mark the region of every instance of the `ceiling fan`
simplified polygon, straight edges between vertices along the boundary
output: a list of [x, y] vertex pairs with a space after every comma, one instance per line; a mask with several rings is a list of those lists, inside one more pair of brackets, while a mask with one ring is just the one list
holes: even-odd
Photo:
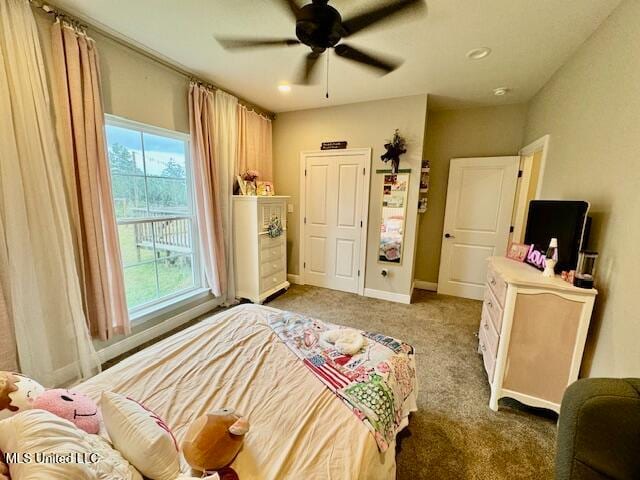
[[235, 38], [229, 37], [217, 38], [218, 42], [227, 50], [246, 49], [283, 46], [291, 46], [303, 44], [311, 48], [311, 52], [307, 54], [298, 84], [312, 84], [313, 72], [319, 59], [326, 50], [332, 48], [338, 56], [372, 68], [384, 74], [392, 72], [400, 66], [401, 62], [370, 53], [341, 42], [341, 40], [372, 26], [378, 25], [399, 13], [408, 11], [410, 7], [421, 10], [426, 6], [424, 0], [400, 0], [388, 1], [385, 5], [377, 7], [343, 20], [339, 12], [328, 4], [328, 0], [315, 0], [301, 7], [293, 0], [279, 0], [287, 7], [296, 22], [296, 38]]

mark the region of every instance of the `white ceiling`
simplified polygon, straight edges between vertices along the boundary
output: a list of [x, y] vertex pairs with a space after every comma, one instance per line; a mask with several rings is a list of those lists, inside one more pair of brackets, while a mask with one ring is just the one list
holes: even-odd
[[[372, 28], [349, 39], [350, 44], [405, 59], [401, 68], [387, 76], [379, 77], [332, 54], [330, 60], [330, 100], [325, 99], [323, 85], [304, 87], [294, 85], [288, 94], [279, 93], [276, 86], [282, 82], [293, 82], [307, 49], [302, 46], [255, 50], [246, 52], [225, 52], [212, 36], [294, 37], [294, 22], [278, 0], [96, 0], [54, 0], [55, 4], [84, 19], [134, 42], [267, 109], [278, 112], [424, 93], [434, 94], [436, 105], [441, 108], [477, 105], [495, 105], [527, 101], [541, 88], [554, 72], [589, 36], [621, 1], [613, 0], [428, 0], [428, 14], [424, 16], [409, 15], [397, 19], [379, 28]], [[383, 2], [379, 0], [334, 0], [330, 3], [341, 12], [343, 18]], [[489, 46], [494, 52], [485, 60], [471, 61], [465, 57], [471, 48]], [[503, 97], [494, 97], [492, 89], [503, 86], [510, 88], [512, 93]]]

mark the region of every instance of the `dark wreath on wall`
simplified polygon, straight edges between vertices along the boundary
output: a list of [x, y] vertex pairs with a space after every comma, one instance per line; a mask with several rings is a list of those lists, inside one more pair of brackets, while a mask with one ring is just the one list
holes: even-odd
[[401, 136], [398, 129], [396, 129], [392, 139], [387, 143], [384, 146], [387, 151], [381, 156], [381, 160], [385, 163], [391, 161], [392, 173], [398, 173], [400, 159], [400, 155], [406, 153], [406, 142], [405, 138]]

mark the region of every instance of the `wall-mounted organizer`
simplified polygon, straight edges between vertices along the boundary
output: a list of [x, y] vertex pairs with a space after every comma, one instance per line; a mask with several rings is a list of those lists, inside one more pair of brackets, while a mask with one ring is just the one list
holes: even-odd
[[425, 213], [427, 209], [427, 204], [429, 187], [430, 177], [430, 162], [427, 160], [423, 160], [422, 163], [420, 181], [419, 199], [418, 206], [418, 213]]

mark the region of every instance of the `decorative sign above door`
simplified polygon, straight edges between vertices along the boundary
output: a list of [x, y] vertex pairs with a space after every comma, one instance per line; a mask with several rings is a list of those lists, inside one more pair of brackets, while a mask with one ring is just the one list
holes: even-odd
[[321, 150], [327, 150], [346, 149], [347, 147], [347, 141], [333, 141], [329, 142], [322, 142], [321, 146]]

